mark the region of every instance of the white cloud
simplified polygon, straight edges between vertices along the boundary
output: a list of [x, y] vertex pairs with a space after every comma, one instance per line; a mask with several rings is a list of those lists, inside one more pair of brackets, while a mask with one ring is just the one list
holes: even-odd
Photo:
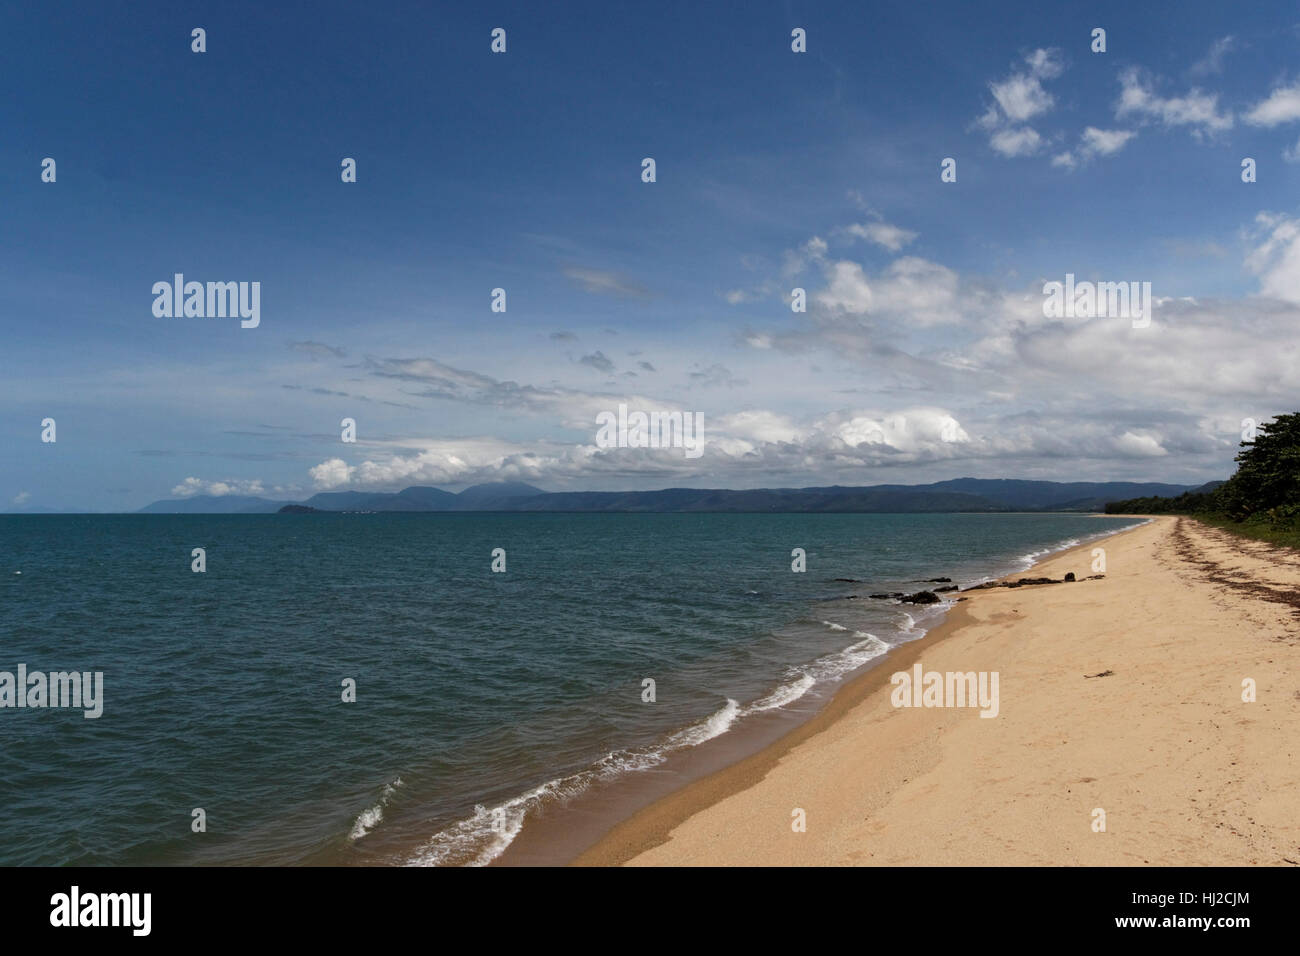
[[31, 497], [29, 492], [25, 491], [21, 491], [11, 499], [11, 504], [20, 505], [26, 502]]
[[266, 493], [261, 479], [244, 480], [240, 479], [229, 479], [222, 481], [209, 481], [194, 477], [188, 477], [182, 482], [171, 489], [171, 496], [185, 498], [201, 494], [217, 497], [236, 495], [260, 496]]
[[849, 225], [845, 230], [849, 235], [869, 241], [893, 252], [897, 252], [916, 238], [917, 233], [880, 221], [867, 223]]
[[1203, 93], [1195, 87], [1182, 97], [1163, 97], [1156, 92], [1154, 86], [1142, 77], [1137, 69], [1130, 68], [1121, 73], [1121, 95], [1116, 107], [1116, 118], [1137, 117], [1159, 122], [1166, 127], [1189, 126], [1196, 135], [1211, 134], [1233, 127], [1233, 118], [1230, 112], [1220, 112], [1218, 105], [1218, 94]]
[[1019, 127], [1009, 129], [999, 130], [990, 136], [990, 146], [1000, 154], [1009, 157], [1027, 156], [1035, 153], [1042, 147], [1042, 137], [1031, 127]]
[[[1150, 328], [1134, 329], [1128, 321], [1102, 317], [1061, 320], [1042, 316], [1041, 280], [1019, 288], [998, 288], [985, 277], [964, 276], [938, 262], [907, 255], [876, 271], [849, 260], [828, 259], [824, 241], [811, 240], [795, 252], [807, 264], [820, 266], [821, 288], [809, 282], [809, 313], [782, 319], [778, 328], [744, 332], [734, 340], [739, 351], [686, 354], [669, 363], [661, 380], [682, 388], [713, 381], [730, 387], [682, 391], [703, 404], [704, 419], [705, 454], [692, 461], [676, 449], [596, 448], [595, 412], [627, 404], [673, 411], [679, 403], [509, 382], [426, 359], [368, 360], [371, 373], [428, 387], [430, 397], [496, 409], [516, 437], [416, 438], [367, 443], [363, 462], [323, 459], [309, 473], [318, 488], [396, 489], [411, 484], [453, 485], [514, 478], [553, 488], [664, 487], [681, 484], [771, 487], [829, 483], [866, 484], [971, 474], [1183, 480], [1228, 474], [1243, 416], [1261, 419], [1292, 408], [1300, 356], [1300, 218], [1264, 212], [1252, 223], [1246, 269], [1258, 278], [1260, 295], [1232, 300], [1193, 299], [1163, 287]], [[519, 409], [577, 430], [577, 440], [518, 438]], [[1132, 136], [1093, 127], [1083, 140], [1102, 154], [1121, 148]], [[949, 324], [942, 337], [927, 329]]]
[[1137, 135], [1135, 131], [1119, 130], [1105, 130], [1089, 126], [1084, 131], [1082, 138], [1082, 149], [1086, 152], [1093, 155], [1110, 155], [1122, 149], [1133, 137]]
[[319, 464], [309, 469], [310, 476], [317, 487], [329, 489], [346, 485], [351, 480], [352, 470], [343, 459], [333, 458]]
[[[336, 458], [322, 462], [309, 471], [318, 489], [395, 489], [411, 484], [449, 485], [498, 480], [565, 482], [617, 477], [642, 477], [648, 481], [671, 481], [721, 472], [787, 473], [801, 469], [851, 472], [864, 466], [941, 460], [960, 456], [971, 438], [949, 411], [933, 407], [911, 407], [889, 412], [854, 410], [837, 411], [800, 424], [785, 416], [765, 411], [748, 411], [704, 421], [705, 454], [699, 459], [687, 459], [681, 449], [601, 448], [588, 444], [562, 446], [503, 442], [492, 439], [422, 442], [426, 447], [414, 454], [399, 451], [377, 456], [354, 466]], [[404, 447], [420, 442], [402, 441]]]
[[1149, 434], [1138, 434], [1131, 431], [1127, 431], [1114, 439], [1114, 446], [1118, 454], [1134, 457], [1153, 457], [1164, 456], [1168, 454], [1167, 450], [1161, 445], [1159, 439]]
[[939, 264], [917, 257], [904, 257], [894, 261], [873, 287], [877, 312], [900, 321], [922, 326], [938, 325], [959, 321], [962, 317], [959, 310], [959, 277], [955, 272]]
[[1244, 117], [1248, 124], [1269, 127], [1300, 120], [1300, 82], [1294, 85], [1275, 89], [1263, 100], [1250, 109]]
[[[1011, 122], [1023, 122], [1049, 110], [1054, 104], [1054, 98], [1042, 86], [1042, 81], [1056, 78], [1064, 70], [1059, 51], [1052, 49], [1036, 49], [1024, 58], [1029, 68], [1028, 72], [1014, 72], [1001, 81], [988, 84], [1001, 115]], [[981, 119], [981, 123], [993, 123], [997, 114], [995, 110], [991, 118], [989, 112]]]
[[1112, 155], [1120, 150], [1133, 138], [1137, 135], [1137, 131], [1121, 130], [1106, 130], [1090, 126], [1085, 128], [1080, 138], [1080, 144], [1076, 151], [1067, 151], [1052, 158], [1052, 166], [1060, 166], [1072, 169], [1077, 165], [1086, 163], [1098, 156]]
[[829, 281], [827, 288], [816, 295], [815, 300], [827, 310], [859, 315], [867, 313], [871, 307], [873, 299], [872, 291], [861, 266], [851, 261], [841, 261], [830, 264], [827, 270]]
[[1054, 103], [1053, 96], [1043, 89], [1038, 77], [1022, 74], [1014, 74], [1002, 82], [990, 84], [990, 89], [998, 106], [1007, 119], [1013, 122], [1023, 122], [1049, 110]]
[[758, 443], [791, 443], [799, 441], [804, 432], [789, 416], [765, 410], [746, 410], [717, 418], [717, 425], [722, 433]]
[[1263, 212], [1256, 216], [1257, 236], [1263, 235], [1263, 240], [1248, 256], [1245, 264], [1248, 270], [1259, 277], [1261, 295], [1294, 304], [1300, 304], [1300, 220]]
[[1036, 49], [1024, 57], [1028, 71], [1015, 71], [1002, 80], [988, 83], [994, 101], [976, 121], [976, 125], [989, 133], [991, 147], [1000, 154], [1009, 157], [1032, 155], [1042, 147], [1042, 138], [1036, 130], [1024, 124], [1029, 120], [1050, 111], [1054, 105], [1054, 98], [1042, 85], [1043, 81], [1058, 77], [1064, 68], [1059, 51], [1052, 49]]

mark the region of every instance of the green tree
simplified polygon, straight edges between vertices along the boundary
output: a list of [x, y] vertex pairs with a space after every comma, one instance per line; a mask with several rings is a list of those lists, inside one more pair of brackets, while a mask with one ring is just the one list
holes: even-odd
[[1235, 521], [1259, 519], [1274, 523], [1290, 523], [1300, 511], [1300, 412], [1276, 416], [1272, 421], [1259, 426], [1255, 441], [1241, 443], [1242, 449], [1236, 457], [1239, 469], [1218, 491], [1216, 497], [1219, 510]]

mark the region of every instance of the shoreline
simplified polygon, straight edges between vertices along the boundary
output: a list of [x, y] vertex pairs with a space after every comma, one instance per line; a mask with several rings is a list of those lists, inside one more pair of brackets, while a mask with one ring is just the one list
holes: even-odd
[[[923, 637], [897, 646], [837, 689], [815, 714], [760, 750], [658, 798], [611, 828], [601, 839], [574, 858], [569, 866], [611, 866], [624, 864], [643, 853], [666, 843], [675, 829], [699, 813], [760, 783], [791, 751], [835, 726], [850, 712], [882, 692], [887, 695], [892, 674], [912, 668], [926, 652], [951, 638], [971, 623], [970, 600], [1008, 589], [1001, 588], [957, 592], [958, 600]], [[990, 579], [997, 582], [1017, 580], [1047, 564], [1067, 559], [1104, 541], [1111, 541], [1137, 532], [1153, 523], [1149, 515], [1104, 515], [1108, 518], [1143, 518], [1143, 524], [1092, 537], [1073, 546], [1044, 554], [1023, 570]], [[1036, 587], [1054, 588], [1065, 585], [1045, 585]]]

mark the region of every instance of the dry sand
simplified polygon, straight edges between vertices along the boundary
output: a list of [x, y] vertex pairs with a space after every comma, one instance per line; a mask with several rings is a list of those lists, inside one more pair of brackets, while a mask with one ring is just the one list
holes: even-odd
[[[892, 653], [879, 666], [842, 690], [820, 715], [767, 750], [660, 800], [620, 826], [576, 861], [580, 864], [689, 865], [1297, 865], [1300, 851], [1300, 554], [1243, 541], [1187, 519], [1165, 518], [1041, 561], [1027, 576], [1090, 575], [1093, 547], [1105, 548], [1105, 579], [970, 592], [931, 634]], [[889, 676], [920, 661], [926, 671], [999, 672], [1000, 713], [990, 720], [971, 708], [895, 708]], [[791, 829], [795, 807], [806, 813], [806, 833]], [[1257, 684], [1256, 701], [1242, 702], [1245, 678]], [[1105, 810], [1105, 832], [1094, 832], [1094, 809]]]

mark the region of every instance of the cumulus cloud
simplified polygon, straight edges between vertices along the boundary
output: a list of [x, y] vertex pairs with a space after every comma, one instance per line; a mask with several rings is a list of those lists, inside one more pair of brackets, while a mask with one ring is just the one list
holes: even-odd
[[265, 493], [262, 481], [258, 479], [247, 480], [239, 479], [228, 479], [220, 481], [211, 481], [193, 477], [186, 477], [183, 482], [172, 488], [171, 493], [173, 497], [186, 498], [201, 494], [217, 497], [232, 495], [244, 495], [259, 496]]
[[[1300, 218], [1265, 212], [1242, 235], [1250, 244], [1242, 266], [1258, 280], [1258, 295], [1229, 300], [1195, 299], [1161, 288], [1150, 327], [1135, 329], [1128, 320], [1099, 316], [1065, 319], [1043, 316], [1042, 279], [1016, 288], [981, 280], [920, 257], [902, 256], [879, 270], [830, 256], [822, 241], [803, 243], [794, 253], [818, 273], [807, 279], [809, 312], [785, 318], [777, 328], [738, 333], [735, 360], [702, 362], [681, 373], [691, 389], [695, 409], [664, 401], [510, 382], [429, 359], [367, 359], [368, 371], [424, 390], [431, 397], [528, 412], [577, 432], [576, 439], [408, 438], [366, 443], [363, 462], [324, 457], [309, 473], [318, 488], [394, 489], [410, 484], [447, 485], [514, 478], [559, 487], [657, 487], [704, 482], [744, 487], [823, 483], [863, 484], [961, 472], [1055, 476], [1178, 479], [1178, 473], [1227, 474], [1244, 416], [1260, 420], [1293, 407], [1300, 352]], [[704, 455], [688, 460], [679, 449], [597, 448], [595, 416], [625, 401], [631, 408], [704, 412]], [[1089, 138], [1099, 151], [1122, 148], [1121, 137]], [[816, 353], [815, 369], [798, 357]]]
[[1158, 437], [1148, 434], [1139, 434], [1132, 431], [1127, 431], [1113, 439], [1117, 453], [1134, 457], [1155, 457], [1164, 456], [1169, 453], [1160, 443]]
[[860, 315], [868, 312], [873, 302], [873, 294], [862, 267], [858, 264], [850, 261], [840, 261], [828, 265], [827, 272], [829, 282], [827, 287], [815, 296], [816, 302], [829, 311]]
[[1085, 128], [1082, 138], [1082, 149], [1095, 155], [1110, 155], [1120, 150], [1131, 139], [1137, 135], [1135, 131], [1117, 130], [1105, 130], [1090, 126]]
[[990, 138], [990, 146], [997, 152], [1004, 156], [1011, 158], [1032, 155], [1040, 150], [1043, 144], [1042, 137], [1031, 127], [1019, 127], [1008, 129], [1000, 130], [992, 134]]
[[958, 302], [959, 278], [955, 272], [939, 264], [917, 257], [907, 256], [895, 260], [884, 271], [869, 279], [861, 265], [847, 260], [828, 263], [825, 270], [827, 286], [813, 295], [813, 301], [829, 315], [871, 316], [925, 326], [955, 322], [961, 318]]
[[[963, 470], [985, 461], [992, 472], [1031, 474], [1061, 460], [1073, 476], [1168, 476], [1168, 471], [1146, 472], [1144, 462], [1177, 457], [1178, 462], [1225, 462], [1231, 458], [1241, 417], [1262, 418], [1291, 406], [1293, 383], [1300, 378], [1300, 348], [1292, 331], [1300, 322], [1300, 307], [1272, 297], [1229, 302], [1163, 299], [1150, 328], [1134, 330], [1127, 321], [1098, 317], [1064, 321], [1042, 317], [1042, 294], [1008, 292], [978, 321], [975, 339], [925, 356], [889, 356], [889, 368], [909, 364], [951, 374], [949, 396], [967, 407], [964, 413], [944, 404], [846, 408], [801, 417], [761, 407], [704, 414], [704, 456], [687, 460], [680, 450], [597, 448], [594, 443], [596, 409], [574, 424], [590, 437], [574, 443], [508, 441], [489, 437], [437, 440], [410, 438], [368, 445], [364, 462], [323, 459], [310, 473], [317, 487], [394, 489], [409, 484], [449, 484], [514, 479], [585, 488], [605, 486], [660, 487], [704, 478], [734, 486], [812, 482], [871, 483], [890, 479], [869, 469], [936, 467], [961, 461]], [[870, 341], [870, 330], [813, 324], [803, 330], [803, 345], [848, 353]], [[1293, 249], [1294, 234], [1277, 221], [1261, 240], [1261, 256]], [[631, 407], [672, 410], [670, 403], [630, 400]]]
[[1025, 68], [1014, 71], [1002, 80], [991, 82], [988, 87], [994, 99], [975, 124], [988, 132], [990, 145], [996, 152], [1008, 157], [1029, 156], [1039, 151], [1044, 143], [1042, 136], [1026, 122], [1050, 111], [1055, 103], [1054, 97], [1043, 87], [1043, 82], [1058, 77], [1064, 68], [1060, 52], [1054, 49], [1036, 49], [1024, 57]]
[[1098, 156], [1107, 156], [1118, 152], [1136, 135], [1137, 131], [1121, 130], [1106, 130], [1090, 126], [1081, 134], [1079, 146], [1073, 151], [1067, 151], [1053, 157], [1052, 165], [1070, 168], [1086, 163]]
[[683, 480], [720, 471], [778, 474], [814, 467], [826, 474], [848, 473], [866, 466], [940, 460], [955, 457], [970, 438], [954, 417], [942, 409], [919, 407], [889, 413], [843, 410], [801, 424], [769, 412], [742, 412], [704, 423], [704, 454], [700, 459], [687, 458], [679, 448], [602, 448], [592, 444], [512, 443], [489, 438], [421, 442], [403, 441], [402, 445], [423, 444], [415, 453], [398, 450], [352, 465], [339, 458], [327, 459], [309, 470], [317, 489], [387, 489], [415, 483], [448, 484], [499, 480], [558, 481], [619, 477]]
[[989, 87], [999, 111], [1005, 119], [1014, 122], [1023, 122], [1051, 109], [1055, 99], [1042, 87], [1042, 81], [1058, 77], [1064, 68], [1057, 50], [1037, 49], [1024, 58], [1029, 70], [1021, 72], [1014, 72], [1003, 80], [990, 83]]
[[1219, 111], [1218, 94], [1205, 93], [1194, 87], [1183, 96], [1165, 97], [1157, 92], [1153, 81], [1145, 77], [1135, 68], [1128, 68], [1121, 75], [1121, 95], [1116, 107], [1116, 119], [1130, 118], [1158, 123], [1166, 127], [1188, 126], [1196, 136], [1210, 135], [1232, 128], [1234, 121], [1231, 113]]
[[1266, 98], [1255, 105], [1244, 116], [1245, 121], [1252, 125], [1271, 127], [1300, 120], [1300, 81], [1293, 85], [1274, 89]]
[[1251, 251], [1245, 263], [1247, 268], [1260, 279], [1260, 291], [1262, 295], [1293, 304], [1300, 304], [1300, 219], [1290, 218], [1278, 214], [1262, 212], [1256, 216], [1256, 237], [1261, 240], [1259, 245]]

